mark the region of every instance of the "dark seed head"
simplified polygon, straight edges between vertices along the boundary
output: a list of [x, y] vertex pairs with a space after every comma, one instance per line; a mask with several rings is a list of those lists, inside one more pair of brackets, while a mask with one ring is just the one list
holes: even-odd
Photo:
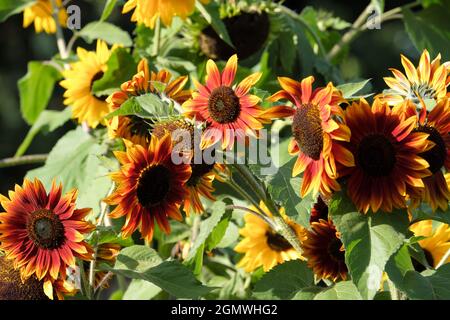
[[319, 110], [317, 106], [312, 104], [305, 104], [298, 108], [293, 118], [292, 131], [294, 138], [302, 152], [309, 157], [315, 160], [318, 160], [323, 149], [323, 132]]
[[444, 165], [447, 154], [447, 149], [444, 141], [439, 131], [435, 128], [430, 126], [424, 125], [426, 126], [421, 126], [414, 131], [423, 132], [429, 134], [428, 140], [434, 142], [435, 146], [431, 149], [420, 155], [429, 163], [429, 169], [433, 174], [439, 171]]
[[62, 223], [57, 215], [50, 211], [45, 209], [41, 209], [36, 211], [31, 214], [28, 220], [27, 224], [27, 228], [28, 234], [35, 244], [40, 247], [46, 249], [55, 249], [60, 247], [64, 244], [65, 240], [65, 232], [64, 227]]
[[292, 246], [284, 237], [277, 233], [269, 229], [266, 233], [267, 240], [267, 244], [272, 250], [277, 251], [279, 252], [288, 250], [292, 248]]
[[372, 135], [365, 136], [359, 144], [356, 157], [357, 165], [361, 167], [366, 174], [373, 177], [379, 177], [388, 176], [392, 171], [396, 163], [396, 155], [394, 146], [388, 138], [381, 134], [370, 134]]
[[232, 88], [225, 86], [220, 86], [212, 91], [208, 103], [208, 107], [209, 113], [212, 119], [217, 122], [221, 124], [231, 123], [235, 121], [239, 116], [241, 110], [240, 103], [239, 99]]
[[141, 172], [138, 182], [137, 193], [137, 197], [140, 204], [144, 207], [149, 208], [159, 204], [164, 201], [170, 189], [170, 172], [165, 166], [161, 165], [157, 165], [148, 167]]

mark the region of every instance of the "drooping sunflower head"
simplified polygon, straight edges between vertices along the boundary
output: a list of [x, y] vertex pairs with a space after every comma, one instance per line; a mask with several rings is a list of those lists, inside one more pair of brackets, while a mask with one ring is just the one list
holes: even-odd
[[[25, 28], [29, 26], [34, 22], [35, 31], [39, 33], [43, 31], [50, 34], [56, 32], [56, 23], [53, 17], [53, 10], [52, 5], [50, 0], [39, 0], [31, 6], [25, 8], [23, 15], [23, 27]], [[56, 0], [56, 5], [60, 8], [58, 18], [59, 22], [62, 26], [66, 26], [67, 17], [67, 13], [65, 9], [62, 5], [62, 0]]]
[[107, 96], [97, 96], [92, 92], [93, 88], [94, 82], [102, 78], [107, 69], [107, 62], [111, 55], [113, 49], [109, 50], [106, 43], [98, 39], [97, 44], [96, 51], [88, 51], [80, 47], [77, 49], [78, 61], [71, 64], [71, 68], [63, 73], [65, 79], [60, 82], [61, 86], [66, 89], [64, 96], [65, 97], [64, 104], [72, 106], [72, 117], [78, 120], [79, 123], [86, 122], [90, 127], [95, 128], [100, 124], [104, 124], [104, 118], [109, 112], [108, 103], [105, 101]]
[[[304, 260], [303, 256], [282, 236], [275, 231], [262, 219], [249, 213], [244, 216], [245, 226], [240, 230], [240, 234], [245, 238], [233, 249], [237, 252], [245, 255], [236, 266], [241, 267], [247, 272], [251, 272], [262, 266], [264, 271], [267, 272], [275, 266], [289, 260], [301, 259]], [[297, 236], [301, 242], [304, 238], [304, 228], [289, 219], [284, 213], [284, 209], [281, 209], [280, 212], [287, 223]], [[264, 204], [260, 203], [261, 208], [269, 217], [273, 216]], [[256, 210], [253, 206], [251, 210]]]
[[289, 145], [289, 153], [298, 157], [293, 169], [293, 177], [304, 172], [301, 193], [303, 197], [312, 191], [316, 196], [319, 191], [324, 195], [330, 195], [332, 191], [338, 191], [340, 187], [336, 180], [338, 176], [336, 166], [354, 166], [353, 155], [344, 147], [335, 141], [350, 141], [350, 132], [347, 126], [341, 121], [342, 111], [338, 104], [343, 100], [341, 96], [331, 83], [326, 87], [312, 90], [313, 76], [298, 82], [289, 78], [278, 78], [282, 89], [268, 99], [272, 101], [289, 100], [294, 106], [293, 111], [292, 134], [293, 138]]
[[[102, 243], [98, 245], [97, 249], [96, 262], [99, 267], [103, 264], [109, 265], [110, 267], [114, 266], [117, 257], [121, 249], [120, 245], [116, 243]], [[99, 271], [95, 273], [94, 285], [97, 287], [107, 288], [109, 285], [109, 276], [107, 272]], [[90, 264], [86, 267], [90, 268]]]

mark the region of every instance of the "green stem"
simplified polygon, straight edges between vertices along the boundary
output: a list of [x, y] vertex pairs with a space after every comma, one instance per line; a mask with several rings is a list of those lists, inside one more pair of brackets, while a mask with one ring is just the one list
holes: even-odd
[[161, 36], [161, 22], [159, 16], [156, 21], [154, 37], [154, 56], [158, 56], [160, 50]]
[[57, 4], [55, 0], [51, 0], [52, 10], [53, 19], [55, 20], [56, 28], [56, 33], [57, 45], [60, 55], [63, 60], [67, 59], [69, 55], [67, 49], [61, 25], [60, 26], [59, 15], [60, 9]]
[[24, 156], [19, 157], [7, 158], [0, 160], [0, 168], [12, 167], [17, 166], [23, 165], [36, 164], [45, 163], [48, 157], [48, 154], [38, 154], [34, 155], [30, 155]]

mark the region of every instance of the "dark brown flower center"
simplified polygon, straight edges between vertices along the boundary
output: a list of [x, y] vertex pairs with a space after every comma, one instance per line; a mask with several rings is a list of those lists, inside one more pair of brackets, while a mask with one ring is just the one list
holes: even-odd
[[155, 166], [150, 166], [142, 171], [138, 180], [137, 193], [137, 197], [139, 202], [142, 206], [147, 208], [155, 206], [164, 201], [170, 189], [170, 172], [165, 166], [161, 165], [157, 165]]
[[394, 146], [388, 138], [381, 134], [372, 134], [363, 138], [358, 147], [356, 159], [357, 161], [357, 165], [361, 167], [366, 174], [373, 177], [377, 177], [388, 176], [392, 171], [396, 163], [396, 155]]
[[184, 120], [174, 120], [172, 121], [162, 122], [156, 123], [153, 127], [152, 131], [152, 135], [153, 135], [160, 139], [167, 133], [172, 135], [173, 146], [175, 147], [179, 144], [183, 144], [175, 149], [185, 151], [193, 149], [194, 145], [194, 126], [190, 123]]
[[330, 241], [330, 242], [327, 249], [328, 253], [333, 260], [337, 262], [341, 262], [345, 261], [345, 252], [340, 250], [342, 247], [342, 243], [340, 239], [336, 238], [335, 238]]
[[[100, 71], [96, 73], [91, 80], [90, 87], [90, 92], [92, 93], [93, 86], [95, 82], [96, 81], [100, 79], [104, 76], [104, 72], [102, 71]], [[99, 100], [104, 101], [106, 100], [108, 96], [107, 95], [103, 95], [101, 96], [94, 96]]]
[[212, 91], [208, 103], [208, 107], [209, 113], [212, 119], [217, 122], [221, 124], [231, 123], [235, 121], [239, 116], [241, 109], [240, 103], [239, 99], [232, 88], [225, 86], [220, 86]]
[[65, 240], [65, 232], [64, 227], [58, 216], [52, 212], [43, 208], [32, 213], [29, 218], [27, 224], [27, 231], [29, 236], [37, 246], [47, 249], [55, 249], [59, 247], [64, 244]]
[[279, 252], [288, 250], [292, 248], [292, 246], [284, 237], [277, 233], [269, 229], [266, 233], [266, 239], [267, 244], [272, 250], [277, 251]]
[[414, 131], [423, 132], [429, 134], [428, 140], [434, 142], [435, 146], [429, 150], [424, 153], [420, 154], [429, 164], [429, 169], [433, 174], [441, 170], [442, 166], [444, 165], [447, 154], [447, 149], [444, 141], [441, 135], [437, 129], [433, 127], [425, 125], [426, 126], [421, 126]]
[[129, 123], [129, 128], [131, 135], [136, 136], [145, 137], [146, 141], [149, 142], [151, 138], [150, 129], [150, 123], [145, 119], [141, 118], [137, 116], [129, 116], [130, 124]]
[[292, 131], [294, 138], [302, 152], [307, 156], [315, 160], [318, 160], [323, 149], [323, 132], [319, 110], [317, 106], [312, 104], [305, 104], [298, 108], [293, 118]]
[[200, 181], [202, 177], [212, 171], [214, 167], [214, 164], [209, 164], [204, 163], [200, 164], [191, 164], [191, 168], [192, 172], [190, 177], [186, 184], [189, 186], [197, 186]]

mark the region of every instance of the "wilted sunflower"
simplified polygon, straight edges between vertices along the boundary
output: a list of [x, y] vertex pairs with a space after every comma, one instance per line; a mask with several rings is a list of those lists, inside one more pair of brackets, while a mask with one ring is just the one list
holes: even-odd
[[[188, 80], [188, 76], [181, 76], [171, 81], [172, 76], [170, 72], [166, 70], [162, 70], [156, 73], [150, 72], [148, 63], [146, 59], [142, 59], [138, 64], [137, 73], [132, 79], [126, 82], [121, 85], [121, 90], [112, 94], [107, 100], [112, 110], [113, 111], [121, 107], [123, 103], [132, 97], [142, 95], [148, 93], [161, 94], [181, 104], [190, 98], [191, 94], [190, 90], [183, 90]], [[120, 137], [142, 145], [147, 146], [151, 138], [150, 132], [151, 124], [145, 119], [135, 116], [114, 116], [108, 123], [108, 127], [111, 138], [115, 138]], [[164, 86], [164, 91], [160, 93], [155, 86], [155, 83], [159, 83]]]
[[386, 84], [392, 89], [388, 92], [380, 95], [381, 99], [391, 105], [397, 105], [403, 102], [404, 99], [408, 99], [417, 105], [420, 105], [420, 99], [433, 99], [437, 100], [443, 98], [447, 93], [446, 89], [450, 82], [450, 77], [447, 79], [450, 69], [450, 62], [441, 64], [441, 58], [440, 53], [431, 63], [428, 51], [425, 49], [422, 54], [417, 70], [409, 59], [401, 54], [401, 62], [404, 68], [406, 75], [394, 68], [389, 68], [395, 77], [384, 77]]
[[91, 231], [96, 227], [83, 219], [89, 214], [92, 209], [75, 209], [75, 203], [78, 191], [74, 190], [62, 196], [62, 186], [54, 183], [48, 194], [40, 181], [36, 179], [32, 182], [26, 179], [23, 186], [16, 185], [15, 190], [9, 192], [10, 199], [0, 195], [0, 202], [6, 212], [0, 213], [0, 248], [5, 251], [5, 257], [13, 261], [14, 268], [20, 268], [21, 278], [25, 280], [35, 275], [39, 281], [43, 280], [43, 288], [47, 296], [52, 297], [54, 282], [58, 279], [66, 279], [66, 267], [75, 267], [75, 257], [85, 260], [91, 260], [93, 251], [91, 247], [85, 242], [83, 235]]
[[97, 127], [99, 123], [104, 123], [103, 117], [109, 113], [108, 103], [105, 101], [106, 97], [98, 97], [92, 93], [92, 89], [94, 82], [102, 78], [107, 69], [107, 63], [114, 48], [110, 51], [105, 42], [98, 40], [97, 42], [96, 51], [88, 51], [82, 48], [77, 48], [77, 54], [80, 60], [71, 64], [71, 68], [63, 72], [64, 78], [59, 84], [66, 89], [64, 95], [65, 99], [63, 104], [72, 106], [72, 117], [78, 120], [79, 123], [86, 122], [89, 126], [93, 128]]
[[120, 171], [111, 174], [111, 178], [117, 185], [115, 192], [103, 201], [108, 204], [117, 206], [109, 215], [113, 218], [119, 218], [126, 215], [126, 220], [122, 230], [123, 237], [130, 237], [135, 230], [139, 229], [143, 237], [148, 241], [152, 240], [155, 219], [162, 231], [170, 233], [169, 217], [180, 221], [182, 217], [179, 208], [187, 192], [185, 186], [191, 174], [190, 164], [183, 164], [175, 165], [171, 160], [172, 148], [171, 136], [167, 134], [162, 138], [153, 137], [147, 149], [124, 139], [126, 146], [126, 152], [116, 151], [115, 155], [122, 165]]
[[[23, 27], [25, 28], [29, 26], [34, 22], [35, 31], [39, 33], [43, 31], [47, 33], [56, 33], [56, 23], [53, 17], [53, 10], [52, 5], [50, 0], [37, 0], [34, 4], [26, 8], [25, 9], [23, 15]], [[59, 13], [59, 22], [62, 26], [66, 26], [67, 16], [66, 11], [62, 5], [62, 0], [56, 0], [56, 5], [60, 8]]]
[[[289, 260], [301, 259], [304, 260], [303, 256], [282, 236], [275, 231], [261, 218], [249, 213], [244, 215], [245, 225], [239, 232], [245, 238], [233, 249], [239, 253], [244, 253], [244, 256], [236, 266], [244, 268], [245, 272], [251, 272], [262, 266], [264, 271], [267, 272], [275, 266]], [[285, 214], [284, 208], [280, 208], [280, 212], [286, 222], [295, 233], [301, 242], [304, 237], [304, 228], [289, 219]], [[259, 203], [261, 208], [267, 216], [272, 217], [272, 215], [263, 202]], [[252, 205], [249, 209], [256, 210]]]
[[[426, 259], [430, 266], [434, 268], [438, 265], [445, 255], [450, 248], [450, 229], [448, 224], [440, 223], [438, 227], [433, 230], [433, 220], [424, 220], [413, 224], [410, 228], [410, 230], [413, 231], [415, 236], [422, 236], [427, 238], [419, 241], [419, 246], [423, 249]], [[444, 262], [445, 263], [450, 263], [450, 257]]]
[[[131, 20], [136, 22], [145, 24], [147, 27], [154, 28], [157, 19], [160, 18], [164, 25], [169, 26], [171, 25], [173, 17], [178, 16], [183, 19], [185, 19], [192, 14], [195, 8], [195, 0], [128, 0], [125, 4], [122, 13], [127, 13], [134, 10]], [[205, 4], [209, 2], [209, 0], [199, 0]]]
[[293, 138], [289, 145], [288, 150], [291, 155], [299, 154], [291, 175], [296, 176], [304, 171], [301, 192], [302, 197], [313, 191], [314, 196], [319, 193], [328, 196], [334, 191], [341, 190], [337, 180], [338, 176], [336, 165], [338, 163], [343, 166], [354, 166], [353, 155], [342, 145], [335, 141], [350, 141], [350, 130], [345, 124], [335, 118], [343, 114], [338, 104], [343, 100], [341, 96], [331, 83], [326, 87], [312, 91], [312, 84], [315, 79], [311, 76], [304, 79], [300, 83], [289, 78], [278, 78], [282, 89], [268, 99], [274, 101], [285, 99], [293, 103], [295, 107], [291, 108], [293, 116], [292, 130]]
[[353, 202], [360, 211], [366, 213], [370, 208], [374, 212], [381, 210], [389, 212], [394, 208], [405, 208], [406, 191], [425, 187], [422, 178], [431, 175], [428, 169], [428, 162], [419, 155], [431, 148], [427, 141], [428, 134], [413, 131], [417, 123], [416, 117], [406, 117], [400, 108], [391, 109], [387, 104], [375, 99], [372, 107], [362, 98], [347, 108], [345, 114], [346, 122], [352, 133], [350, 143], [346, 144], [349, 150], [353, 153], [356, 166], [342, 169], [341, 175], [348, 175], [348, 193]]
[[207, 123], [207, 127], [203, 133], [201, 146], [203, 150], [221, 140], [221, 145], [223, 149], [230, 149], [233, 147], [235, 138], [242, 142], [245, 141], [246, 135], [258, 136], [258, 130], [262, 129], [264, 123], [269, 123], [272, 118], [283, 117], [289, 114], [289, 110], [284, 107], [274, 107], [264, 111], [258, 104], [260, 101], [259, 97], [249, 94], [250, 89], [257, 83], [261, 76], [261, 73], [255, 73], [247, 77], [243, 80], [233, 89], [232, 85], [235, 78], [238, 65], [238, 60], [237, 55], [233, 55], [228, 61], [222, 73], [222, 75], [213, 60], [208, 60], [206, 68], [207, 70], [206, 82], [205, 86], [196, 81], [194, 82], [198, 91], [194, 92], [191, 99], [185, 102], [183, 106], [186, 115], [199, 121], [203, 121]]

